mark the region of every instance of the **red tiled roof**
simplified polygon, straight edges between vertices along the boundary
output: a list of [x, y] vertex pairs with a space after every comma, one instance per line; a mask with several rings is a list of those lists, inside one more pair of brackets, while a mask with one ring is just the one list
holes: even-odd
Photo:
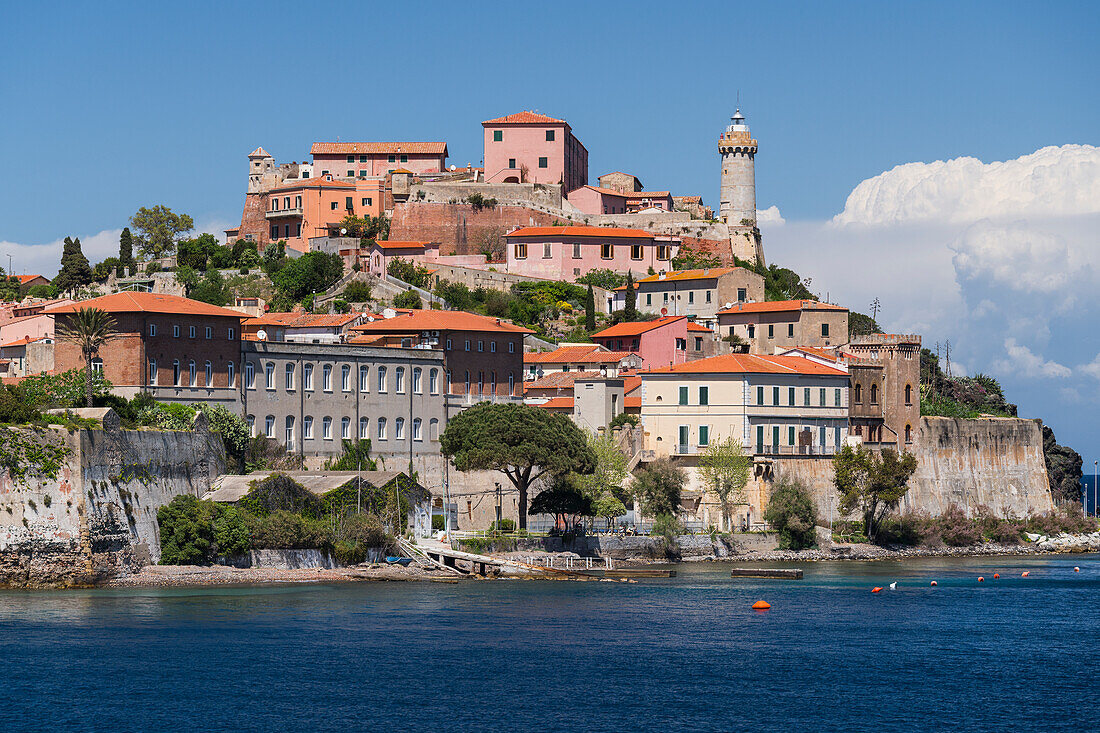
[[33, 275], [19, 275], [17, 276], [19, 280], [20, 284], [25, 284], [30, 281], [39, 278], [47, 279], [43, 275], [35, 274]]
[[651, 369], [642, 374], [690, 374], [755, 373], [802, 374], [836, 376], [847, 376], [847, 372], [798, 356], [772, 356], [745, 354], [726, 354], [667, 367]]
[[378, 333], [409, 332], [429, 330], [471, 331], [517, 333], [528, 334], [534, 331], [502, 320], [461, 311], [449, 311], [418, 309], [390, 318], [362, 324], [352, 329], [365, 333]]
[[524, 364], [531, 364], [548, 363], [552, 364], [563, 363], [590, 363], [595, 364], [616, 363], [633, 354], [628, 351], [609, 351], [597, 344], [570, 346], [561, 347], [549, 352], [529, 352], [524, 355]]
[[803, 310], [823, 310], [848, 311], [848, 309], [841, 306], [810, 300], [788, 300], [786, 301], [771, 301], [737, 304], [730, 308], [718, 311], [718, 314], [728, 314], [774, 312], [796, 311]]
[[835, 362], [840, 362], [844, 359], [835, 352], [831, 350], [827, 350], [819, 347], [801, 346], [787, 350], [790, 351], [801, 351]]
[[545, 376], [537, 380], [525, 384], [525, 390], [572, 388], [575, 381], [579, 378], [592, 378], [601, 376], [598, 371], [572, 371], [568, 372], [556, 372]]
[[621, 198], [625, 198], [629, 195], [619, 190], [610, 189], [591, 185], [585, 185], [580, 188], [587, 188], [604, 195], [616, 196]]
[[707, 333], [713, 333], [712, 330], [700, 324], [690, 321], [687, 325], [687, 330], [692, 332]]
[[640, 192], [631, 192], [624, 194], [627, 198], [662, 198], [671, 196], [669, 191], [642, 191]]
[[[636, 281], [637, 284], [670, 281], [683, 281], [716, 278], [735, 271], [742, 268], [730, 267], [717, 267], [715, 268], [706, 268], [672, 271], [665, 273], [663, 277], [659, 274], [645, 277]], [[625, 285], [619, 287], [625, 290]]]
[[641, 377], [636, 374], [632, 374], [623, 376], [624, 382], [624, 395], [629, 395], [640, 387], [642, 382]]
[[686, 316], [665, 316], [651, 321], [629, 322], [620, 323], [594, 334], [592, 338], [608, 338], [637, 336], [681, 319], [686, 319]]
[[355, 183], [351, 181], [342, 181], [333, 177], [333, 180], [329, 180], [324, 176], [318, 176], [311, 178], [298, 181], [294, 181], [278, 186], [271, 190], [276, 191], [290, 190], [301, 188], [355, 188]]
[[247, 327], [254, 326], [277, 325], [290, 328], [301, 327], [332, 327], [341, 326], [356, 320], [362, 316], [358, 313], [338, 314], [314, 314], [291, 312], [270, 312], [263, 315], [245, 320], [242, 325]]
[[636, 229], [609, 227], [575, 226], [550, 227], [523, 227], [507, 234], [506, 237], [591, 237], [614, 238], [636, 238], [653, 239], [654, 234]]
[[311, 147], [310, 155], [341, 154], [414, 154], [447, 155], [447, 144], [443, 142], [314, 142]]
[[686, 203], [696, 203], [701, 204], [702, 200], [701, 196], [697, 195], [691, 196], [674, 196], [673, 199], [679, 201]]
[[30, 343], [40, 341], [48, 337], [44, 336], [34, 337], [28, 335], [20, 339], [8, 343], [0, 344], [0, 348], [3, 348], [26, 345]]
[[520, 112], [489, 120], [483, 122], [482, 125], [501, 124], [567, 124], [565, 120], [558, 119], [530, 111]]
[[383, 240], [377, 240], [373, 245], [383, 249], [426, 249], [431, 242], [423, 241], [405, 241]]
[[543, 403], [535, 405], [547, 409], [567, 409], [572, 410], [574, 405], [574, 398], [571, 396], [556, 396]]
[[130, 291], [124, 291], [118, 293], [65, 305], [48, 312], [52, 314], [74, 313], [80, 309], [95, 308], [111, 313], [124, 313], [141, 312], [167, 314], [228, 317], [242, 320], [247, 318], [246, 314], [175, 295]]

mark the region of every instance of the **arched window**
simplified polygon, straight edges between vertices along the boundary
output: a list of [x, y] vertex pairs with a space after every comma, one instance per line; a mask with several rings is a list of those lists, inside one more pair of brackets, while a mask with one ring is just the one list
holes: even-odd
[[313, 439], [313, 417], [308, 415], [303, 417], [303, 439]]
[[515, 393], [515, 388], [514, 384], [515, 382], [515, 378], [513, 374], [509, 374], [509, 383], [508, 392], [509, 396], [515, 396], [514, 391]]
[[465, 372], [465, 394], [468, 395], [470, 394], [470, 373], [467, 369]]
[[341, 368], [341, 387], [342, 391], [347, 392], [351, 391], [351, 370], [350, 366], [345, 364]]
[[235, 363], [231, 361], [227, 363], [227, 386], [231, 388], [235, 386]]
[[861, 403], [862, 399], [862, 387], [860, 384], [856, 384], [854, 388], [854, 402], [857, 404]]
[[878, 385], [872, 383], [870, 393], [870, 404], [878, 404]]
[[369, 420], [365, 417], [361, 417], [359, 421], [359, 439], [365, 440], [369, 438]]
[[381, 366], [376, 369], [377, 375], [378, 392], [382, 393], [386, 392], [386, 377], [387, 367]]
[[188, 362], [189, 376], [189, 386], [195, 387], [197, 383], [197, 376], [196, 363], [192, 360]]
[[386, 440], [386, 432], [387, 422], [385, 417], [379, 417], [377, 423], [377, 438], [380, 440]]
[[347, 440], [351, 438], [351, 419], [348, 417], [343, 417], [341, 421], [341, 440]]
[[423, 441], [422, 428], [422, 422], [421, 418], [414, 418], [412, 422], [412, 437], [414, 441]]
[[248, 432], [250, 437], [255, 437], [255, 415], [249, 414], [246, 419], [247, 421]]
[[910, 424], [906, 424], [904, 432], [905, 436], [905, 443], [912, 443], [912, 428]]
[[400, 417], [395, 420], [395, 440], [404, 440], [404, 431], [405, 423], [405, 419]]
[[332, 391], [332, 366], [329, 364], [324, 364], [322, 370], [322, 390], [326, 392]]
[[153, 359], [149, 359], [149, 384], [156, 387], [157, 381], [157, 362]]
[[285, 420], [285, 443], [287, 450], [293, 450], [295, 441], [295, 420], [294, 416], [287, 416]]
[[496, 372], [494, 369], [490, 374], [490, 395], [495, 396], [497, 383]]
[[295, 366], [292, 362], [285, 365], [285, 388], [288, 392], [294, 389]]
[[252, 389], [255, 385], [255, 368], [253, 362], [250, 361], [245, 363], [245, 388]]
[[438, 441], [438, 432], [439, 420], [435, 418], [431, 418], [429, 425], [429, 436], [430, 440], [434, 441]]
[[412, 376], [412, 391], [416, 394], [422, 394], [422, 370], [419, 366], [413, 369]]
[[274, 363], [269, 362], [264, 365], [265, 381], [265, 388], [269, 390], [275, 389], [274, 380], [275, 368]]
[[307, 364], [309, 363], [303, 365], [303, 389], [307, 391], [313, 391], [314, 387], [313, 380], [313, 374], [314, 368], [313, 364]]
[[360, 392], [366, 393], [369, 392], [369, 367], [365, 366], [360, 366], [359, 371], [359, 386]]
[[430, 394], [434, 395], [438, 394], [438, 369], [432, 368], [429, 372], [429, 390]]
[[329, 415], [322, 418], [322, 439], [327, 440], [332, 440], [332, 419]]
[[395, 393], [404, 394], [405, 388], [404, 381], [405, 371], [404, 367], [397, 367], [395, 371]]
[[205, 387], [213, 387], [213, 375], [212, 364], [210, 361], [206, 361], [204, 365], [205, 379]]
[[275, 418], [272, 414], [265, 417], [265, 437], [270, 438], [274, 438], [274, 432]]
[[911, 384], [905, 384], [905, 405], [908, 406], [912, 405], [912, 388]]

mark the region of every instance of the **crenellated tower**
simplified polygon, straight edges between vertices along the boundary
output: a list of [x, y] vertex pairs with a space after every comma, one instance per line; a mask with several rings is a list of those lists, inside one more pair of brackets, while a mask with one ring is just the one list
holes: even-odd
[[762, 241], [757, 224], [754, 160], [757, 149], [757, 141], [753, 139], [745, 119], [738, 108], [720, 139], [718, 147], [722, 163], [718, 219], [728, 227], [732, 254], [741, 259], [764, 263]]

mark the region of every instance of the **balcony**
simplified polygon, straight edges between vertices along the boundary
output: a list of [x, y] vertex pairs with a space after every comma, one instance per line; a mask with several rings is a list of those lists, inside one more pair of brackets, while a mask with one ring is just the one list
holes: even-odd
[[834, 446], [808, 445], [797, 446], [783, 445], [777, 446], [765, 444], [754, 446], [754, 454], [758, 455], [773, 456], [831, 456], [835, 455], [837, 448]]
[[270, 219], [289, 217], [299, 217], [303, 216], [303, 207], [297, 207], [298, 208], [265, 211], [265, 218]]

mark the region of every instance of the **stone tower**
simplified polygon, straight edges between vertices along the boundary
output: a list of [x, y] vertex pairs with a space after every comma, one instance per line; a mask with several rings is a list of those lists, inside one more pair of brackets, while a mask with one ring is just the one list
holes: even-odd
[[754, 160], [757, 149], [757, 141], [752, 139], [746, 120], [738, 109], [719, 141], [718, 147], [722, 160], [722, 169], [720, 193], [719, 220], [729, 226], [754, 226], [756, 222], [756, 205]]
[[258, 193], [266, 191], [272, 186], [275, 179], [276, 168], [273, 157], [260, 146], [249, 155], [249, 174], [248, 193]]

